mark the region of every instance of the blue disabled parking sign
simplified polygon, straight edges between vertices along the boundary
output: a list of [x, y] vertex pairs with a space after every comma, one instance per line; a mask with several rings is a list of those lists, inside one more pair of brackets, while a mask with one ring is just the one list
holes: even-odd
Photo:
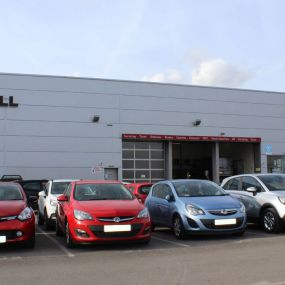
[[272, 155], [272, 145], [271, 144], [267, 144], [266, 146], [265, 144], [265, 154], [268, 155]]

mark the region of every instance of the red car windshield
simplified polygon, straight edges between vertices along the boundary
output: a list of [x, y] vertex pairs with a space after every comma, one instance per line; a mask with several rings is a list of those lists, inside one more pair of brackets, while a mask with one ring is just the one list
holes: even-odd
[[23, 196], [22, 193], [19, 188], [15, 185], [0, 185], [0, 201], [20, 200], [23, 200]]
[[80, 201], [101, 200], [133, 200], [134, 198], [133, 196], [123, 185], [119, 184], [109, 184], [105, 183], [107, 184], [80, 184], [75, 186], [74, 197], [74, 199]]

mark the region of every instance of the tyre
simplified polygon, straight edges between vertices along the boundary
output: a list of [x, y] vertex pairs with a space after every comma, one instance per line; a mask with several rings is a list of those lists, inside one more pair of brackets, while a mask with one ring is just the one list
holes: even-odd
[[30, 248], [30, 249], [35, 247], [35, 236], [34, 236], [29, 240], [24, 242], [23, 246], [26, 248]]
[[185, 239], [186, 235], [186, 233], [181, 217], [179, 215], [175, 215], [173, 219], [173, 230], [174, 234], [177, 239]]
[[281, 231], [282, 227], [282, 223], [277, 212], [274, 208], [266, 208], [262, 213], [261, 218], [261, 222], [264, 230], [269, 233], [276, 233]]
[[44, 212], [44, 226], [45, 230], [50, 230], [51, 226], [51, 222], [47, 215], [46, 209]]
[[75, 244], [72, 239], [72, 236], [71, 236], [68, 222], [66, 222], [66, 231], [65, 235], [66, 239], [66, 246], [69, 248], [74, 248], [75, 246]]
[[140, 241], [140, 244], [147, 245], [150, 243], [151, 239], [152, 238], [150, 238]]
[[58, 224], [58, 221], [56, 220], [55, 228], [56, 236], [63, 236], [63, 233]]
[[151, 231], [155, 231], [156, 226], [157, 225], [153, 224], [151, 226]]
[[38, 222], [38, 225], [43, 225], [44, 223], [44, 219], [40, 213], [39, 209], [37, 215]]

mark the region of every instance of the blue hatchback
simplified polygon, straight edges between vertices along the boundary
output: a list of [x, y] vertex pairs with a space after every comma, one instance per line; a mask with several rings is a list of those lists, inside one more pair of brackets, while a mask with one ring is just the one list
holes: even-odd
[[145, 203], [149, 210], [153, 226], [165, 226], [173, 229], [176, 238], [183, 239], [187, 234], [198, 233], [228, 233], [240, 235], [244, 233], [246, 226], [246, 215], [244, 205], [236, 199], [232, 197], [219, 186], [213, 182], [206, 180], [196, 180], [169, 180], [159, 182], [153, 185], [147, 198]]

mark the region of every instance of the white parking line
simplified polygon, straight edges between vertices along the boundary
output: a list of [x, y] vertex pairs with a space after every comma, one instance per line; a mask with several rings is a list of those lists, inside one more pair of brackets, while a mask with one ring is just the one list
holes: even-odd
[[165, 239], [159, 238], [156, 236], [152, 235], [152, 239], [160, 240], [161, 241], [175, 245], [177, 245], [183, 247], [189, 247], [191, 246], [183, 243], [172, 241]]
[[42, 233], [40, 234], [43, 234], [45, 236], [55, 244], [57, 245], [59, 249], [63, 251], [68, 257], [74, 257], [75, 255], [73, 254], [63, 246], [55, 239], [49, 235], [49, 234], [45, 232], [40, 228], [37, 229]]

